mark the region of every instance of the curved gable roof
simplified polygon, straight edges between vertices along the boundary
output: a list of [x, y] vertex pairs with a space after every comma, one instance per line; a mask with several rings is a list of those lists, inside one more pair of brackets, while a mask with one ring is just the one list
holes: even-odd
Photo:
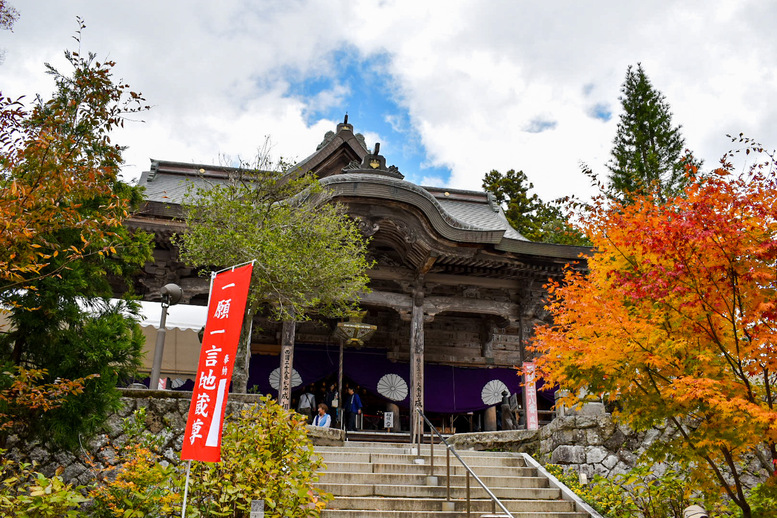
[[[509, 224], [502, 209], [489, 193], [419, 186], [405, 180], [393, 166], [386, 168], [384, 156], [371, 154], [353, 131], [353, 127], [345, 122], [338, 125], [337, 132], [328, 135], [316, 151], [293, 167], [294, 174], [310, 171], [320, 177], [321, 183], [334, 191], [335, 196], [347, 199], [360, 198], [406, 203], [421, 211], [438, 234], [452, 242], [491, 245], [495, 250], [565, 260], [579, 259], [581, 254], [590, 252], [589, 247], [582, 247], [530, 242]], [[151, 170], [141, 176], [139, 184], [145, 188], [145, 198], [152, 206], [147, 211], [156, 215], [173, 216], [190, 187], [204, 187], [226, 181], [237, 168], [221, 167], [152, 160]]]

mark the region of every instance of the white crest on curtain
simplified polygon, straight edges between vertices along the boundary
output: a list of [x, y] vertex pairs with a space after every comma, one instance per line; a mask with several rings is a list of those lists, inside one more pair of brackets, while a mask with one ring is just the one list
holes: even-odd
[[510, 392], [506, 385], [500, 380], [496, 379], [488, 382], [483, 386], [481, 393], [481, 398], [484, 404], [493, 405], [501, 403], [502, 399], [502, 392], [506, 391], [509, 397]]
[[377, 388], [378, 393], [394, 401], [402, 401], [408, 396], [408, 385], [402, 377], [396, 374], [386, 374], [378, 381]]
[[[269, 383], [273, 389], [278, 390], [280, 385], [280, 368], [275, 368], [269, 375]], [[296, 369], [292, 369], [292, 389], [302, 385], [302, 379], [300, 375]]]

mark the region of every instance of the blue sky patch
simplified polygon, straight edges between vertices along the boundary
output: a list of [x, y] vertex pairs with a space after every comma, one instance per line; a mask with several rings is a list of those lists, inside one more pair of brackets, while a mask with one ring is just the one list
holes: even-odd
[[[390, 73], [391, 57], [387, 52], [365, 56], [352, 47], [345, 47], [331, 53], [325, 75], [309, 76], [295, 81], [291, 76], [286, 78], [291, 81], [288, 96], [300, 99], [307, 107], [305, 114], [307, 124], [311, 125], [321, 119], [341, 121], [347, 112], [355, 132], [380, 135], [381, 151], [389, 165], [396, 165], [409, 181], [419, 183], [425, 178], [437, 178], [444, 184], [448, 182], [451, 172], [446, 167], [428, 167], [429, 159], [421, 138], [411, 121], [408, 110], [401, 102], [401, 97], [393, 77]], [[375, 143], [368, 139], [367, 143], [371, 148]]]
[[540, 133], [547, 130], [554, 129], [557, 125], [557, 121], [545, 120], [538, 118], [531, 120], [525, 130], [530, 133]]
[[600, 120], [605, 122], [609, 121], [612, 117], [612, 112], [608, 104], [604, 103], [598, 103], [589, 108], [588, 115], [592, 117]]

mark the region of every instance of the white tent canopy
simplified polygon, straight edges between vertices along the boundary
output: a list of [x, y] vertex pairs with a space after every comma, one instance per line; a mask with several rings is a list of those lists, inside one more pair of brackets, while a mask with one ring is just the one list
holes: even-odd
[[[205, 324], [207, 316], [207, 307], [178, 304], [169, 307], [165, 326], [166, 330], [165, 347], [162, 360], [161, 377], [181, 378], [194, 377], [197, 370], [200, 348], [200, 342], [197, 334]], [[154, 353], [161, 316], [161, 303], [157, 302], [140, 301], [141, 309], [141, 318], [140, 322], [146, 341], [144, 348], [145, 356], [142, 369], [150, 372], [153, 364]]]
[[[169, 307], [165, 327], [167, 331], [161, 373], [162, 377], [181, 378], [193, 378], [196, 374], [201, 346], [197, 332], [205, 325], [207, 315], [207, 307], [179, 304]], [[141, 307], [140, 314], [140, 324], [144, 335], [146, 339], [144, 347], [144, 358], [141, 370], [149, 373], [152, 367], [157, 336], [162, 310], [160, 302], [138, 301]], [[6, 332], [11, 325], [4, 312], [0, 311], [0, 332]], [[111, 304], [116, 304], [119, 300], [111, 298]]]
[[[198, 332], [205, 324], [207, 313], [207, 307], [203, 306], [194, 306], [182, 304], [169, 306], [165, 325], [166, 329], [192, 330]], [[161, 316], [161, 303], [157, 302], [139, 301], [141, 308], [141, 326], [152, 326], [158, 328]]]

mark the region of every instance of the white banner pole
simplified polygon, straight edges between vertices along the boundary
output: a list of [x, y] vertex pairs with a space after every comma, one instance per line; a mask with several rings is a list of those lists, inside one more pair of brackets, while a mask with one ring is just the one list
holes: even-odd
[[188, 491], [189, 479], [191, 464], [191, 460], [188, 460], [186, 474], [185, 489], [183, 502], [182, 509], [182, 518], [185, 518], [186, 514], [187, 501], [188, 495]]

